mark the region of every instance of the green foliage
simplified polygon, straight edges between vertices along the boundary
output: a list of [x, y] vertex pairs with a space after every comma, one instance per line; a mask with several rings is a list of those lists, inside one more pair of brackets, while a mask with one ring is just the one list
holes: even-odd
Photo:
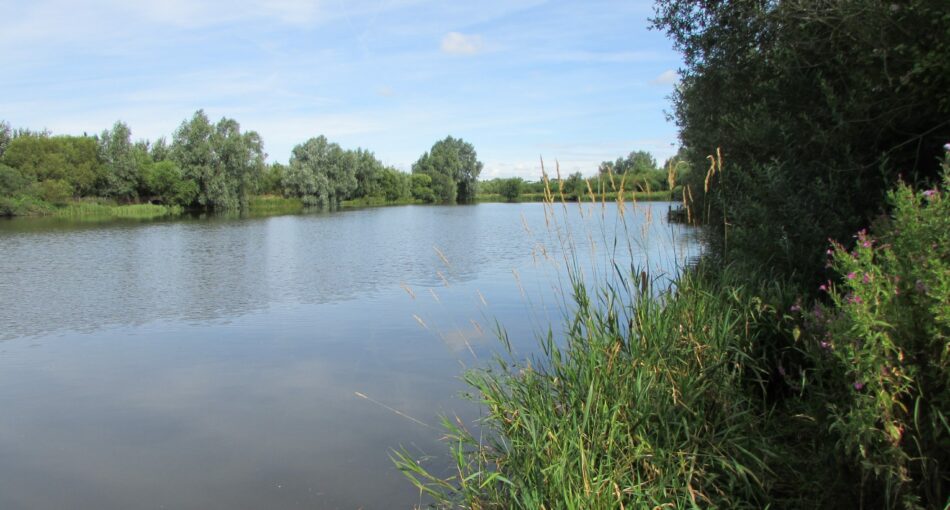
[[422, 173], [413, 173], [411, 176], [411, 194], [414, 199], [422, 201], [426, 203], [436, 202], [437, 196], [432, 186], [433, 180], [430, 175]]
[[147, 194], [159, 200], [162, 204], [171, 205], [186, 206], [194, 202], [198, 192], [198, 187], [194, 180], [184, 178], [182, 172], [174, 162], [166, 160], [145, 166], [143, 177]]
[[254, 130], [242, 134], [239, 123], [232, 119], [222, 118], [216, 125], [212, 125], [203, 111], [199, 109], [190, 120], [183, 122], [174, 135], [171, 147], [172, 160], [181, 168], [184, 179], [193, 181], [199, 186], [195, 202], [199, 206], [211, 209], [229, 209], [246, 208], [248, 197], [263, 172], [264, 163], [263, 142]]
[[507, 202], [516, 202], [520, 196], [524, 181], [520, 177], [511, 178], [502, 180], [499, 187], [498, 192]]
[[9, 123], [5, 121], [0, 121], [0, 158], [2, 158], [4, 153], [12, 140], [13, 134], [11, 127]]
[[0, 196], [9, 196], [17, 194], [26, 189], [31, 184], [31, 180], [23, 175], [17, 170], [0, 163]]
[[458, 202], [465, 203], [474, 202], [477, 190], [478, 177], [484, 165], [477, 159], [477, 155], [473, 146], [463, 140], [449, 136], [443, 140], [436, 142], [430, 150], [422, 155], [412, 167], [412, 174], [424, 174], [430, 176], [432, 181], [431, 186], [437, 200], [443, 203], [453, 203]]
[[131, 129], [124, 123], [118, 120], [111, 130], [106, 130], [99, 136], [99, 156], [105, 167], [104, 182], [100, 184], [99, 188], [103, 195], [127, 202], [138, 198], [138, 191], [142, 183], [142, 176], [141, 159], [136, 155], [136, 151], [131, 141]]
[[63, 180], [69, 183], [75, 193], [82, 195], [93, 193], [103, 173], [98, 157], [96, 140], [89, 137], [59, 136], [51, 137], [45, 134], [36, 134], [30, 133], [17, 136], [11, 140], [3, 156], [2, 163], [14, 168], [22, 175], [35, 182], [47, 180]]
[[378, 185], [381, 196], [390, 202], [399, 202], [413, 200], [412, 184], [413, 186], [413, 179], [410, 175], [389, 167], [381, 169], [378, 179]]
[[768, 431], [774, 427], [757, 391], [748, 391], [749, 381], [762, 380], [764, 368], [749, 355], [754, 342], [740, 325], [761, 320], [754, 301], [726, 277], [718, 284], [685, 275], [675, 291], [656, 294], [642, 290], [649, 285], [634, 274], [612, 285], [592, 290], [585, 286], [572, 272], [573, 311], [566, 325], [569, 339], [564, 347], [556, 345], [550, 332], [543, 341], [544, 357], [526, 362], [498, 358], [492, 368], [470, 371], [465, 379], [475, 390], [487, 413], [478, 438], [459, 424], [445, 422], [458, 474], [446, 480], [428, 474], [405, 450], [394, 457], [399, 468], [444, 508], [574, 508], [578, 509], [635, 508], [764, 508], [771, 502], [769, 489], [777, 480], [770, 466], [783, 462]]
[[356, 160], [354, 153], [342, 150], [336, 143], [329, 143], [325, 137], [321, 136], [294, 147], [289, 166], [284, 174], [284, 194], [300, 198], [307, 205], [315, 205], [323, 207], [335, 207], [357, 189]]
[[807, 2], [661, 0], [657, 2], [654, 26], [667, 32], [684, 57], [683, 79], [674, 93], [675, 116], [692, 168], [707, 168], [705, 157], [721, 146], [726, 164], [719, 186], [723, 188], [704, 201], [705, 175], [694, 171], [688, 184], [697, 210], [702, 209], [712, 229], [719, 231], [713, 249], [730, 260], [766, 265], [809, 282], [821, 268], [820, 252], [829, 237], [842, 239], [863, 226], [883, 210], [885, 191], [901, 174], [912, 180], [933, 181], [938, 175], [939, 146], [950, 137], [950, 21], [944, 0]]
[[31, 191], [31, 194], [49, 203], [56, 205], [65, 205], [73, 196], [74, 191], [72, 187], [67, 181], [60, 179], [47, 179], [34, 184]]
[[809, 330], [814, 331], [814, 354], [829, 396], [830, 428], [837, 434], [839, 448], [862, 471], [864, 498], [881, 500], [881, 508], [940, 508], [946, 501], [950, 484], [950, 414], [950, 273], [950, 165], [944, 175], [944, 188], [918, 192], [903, 184], [890, 197], [894, 216], [878, 224], [871, 232], [859, 231], [852, 251], [837, 243], [828, 252], [833, 269], [844, 276], [839, 285], [826, 284], [832, 305], [818, 307], [808, 318]]

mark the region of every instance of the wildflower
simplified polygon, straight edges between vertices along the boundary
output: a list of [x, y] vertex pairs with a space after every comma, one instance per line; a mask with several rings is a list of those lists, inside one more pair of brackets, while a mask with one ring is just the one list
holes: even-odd
[[943, 147], [945, 151], [950, 152], [950, 143], [945, 143]]
[[801, 311], [801, 309], [800, 305], [796, 303], [791, 306], [789, 310], [793, 313], [797, 313]]
[[851, 280], [855, 279], [856, 275], [856, 273], [854, 272], [849, 272], [847, 276], [848, 279]]
[[865, 285], [866, 284], [870, 282], [870, 276], [866, 273], [863, 276], [862, 281]]
[[823, 284], [819, 286], [819, 290], [822, 291], [826, 292], [828, 289], [827, 285], [825, 284]]
[[927, 198], [931, 198], [936, 195], [937, 191], [934, 189], [930, 189], [923, 192], [922, 195]]
[[861, 297], [852, 295], [848, 297], [848, 302], [852, 304], [860, 304], [863, 302]]
[[820, 342], [820, 346], [824, 349], [830, 349], [831, 343], [827, 341], [824, 340]]
[[861, 391], [864, 387], [864, 383], [859, 381], [853, 384], [854, 389], [857, 391]]
[[926, 293], [928, 289], [925, 283], [918, 279], [916, 282], [915, 287], [916, 291], [920, 293]]

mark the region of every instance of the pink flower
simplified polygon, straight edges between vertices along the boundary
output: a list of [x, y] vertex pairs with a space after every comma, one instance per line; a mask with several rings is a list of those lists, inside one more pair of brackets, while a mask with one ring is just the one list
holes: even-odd
[[864, 383], [862, 382], [855, 382], [853, 385], [854, 389], [858, 391], [861, 391], [864, 387]]
[[849, 280], [853, 280], [856, 276], [855, 272], [851, 272], [849, 273], [848, 273], [847, 277]]
[[866, 273], [863, 276], [862, 281], [865, 285], [866, 284], [870, 282], [870, 276]]

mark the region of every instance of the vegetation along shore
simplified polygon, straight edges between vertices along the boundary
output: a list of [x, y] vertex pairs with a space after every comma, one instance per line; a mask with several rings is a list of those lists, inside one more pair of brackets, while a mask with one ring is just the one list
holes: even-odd
[[[683, 161], [695, 170], [683, 176], [681, 220], [703, 226], [708, 249], [703, 260], [666, 289], [637, 268], [615, 266], [604, 281], [584, 281], [585, 271], [567, 260], [570, 301], [564, 322], [539, 333], [545, 354], [529, 361], [507, 353], [491, 365], [465, 375], [486, 416], [477, 425], [446, 418], [446, 435], [457, 470], [448, 478], [433, 473], [407, 450], [394, 452], [394, 461], [416, 486], [443, 508], [865, 508], [946, 509], [950, 498], [950, 82], [950, 25], [945, 2], [705, 2], [666, 0], [656, 2], [653, 27], [668, 34], [684, 58], [672, 111], [681, 131]], [[549, 214], [558, 212], [559, 184], [545, 192]], [[563, 344], [553, 341], [555, 330], [567, 336]]]

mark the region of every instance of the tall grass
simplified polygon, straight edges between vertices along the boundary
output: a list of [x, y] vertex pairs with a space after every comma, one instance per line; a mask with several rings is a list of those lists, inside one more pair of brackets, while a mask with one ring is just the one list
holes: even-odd
[[[657, 290], [647, 271], [611, 260], [608, 268], [585, 268], [578, 265], [572, 239], [597, 233], [565, 232], [556, 214], [569, 211], [562, 189], [545, 189], [546, 222], [562, 245], [570, 299], [565, 308], [565, 340], [557, 340], [553, 325], [541, 339], [542, 355], [522, 361], [507, 351], [487, 367], [470, 371], [464, 376], [487, 415], [477, 426], [444, 420], [457, 470], [448, 480], [431, 474], [405, 451], [394, 452], [394, 461], [413, 483], [441, 508], [564, 508], [568, 509], [690, 507], [763, 508], [778, 478], [770, 466], [782, 457], [773, 436], [762, 431], [773, 430], [773, 417], [765, 401], [768, 370], [756, 356], [754, 325], [768, 314], [731, 273], [684, 272], [673, 286]], [[613, 192], [620, 224], [626, 222], [625, 193]], [[589, 202], [605, 204], [607, 195], [589, 190]], [[627, 243], [627, 250], [635, 250], [628, 239], [605, 239], [607, 246]]]
[[[796, 284], [770, 277], [770, 268], [728, 265], [711, 259], [683, 272], [671, 287], [656, 290], [647, 272], [610, 260], [608, 272], [584, 271], [571, 256], [574, 235], [557, 222], [555, 197], [564, 198], [563, 189], [545, 188], [546, 221], [564, 248], [569, 300], [565, 307], [565, 341], [557, 341], [553, 325], [541, 339], [542, 354], [525, 360], [508, 353], [465, 375], [486, 415], [478, 425], [444, 420], [456, 470], [447, 478], [433, 475], [404, 450], [393, 454], [395, 465], [440, 508], [859, 508], [948, 509], [950, 435], [947, 415], [950, 307], [950, 241], [946, 194], [950, 186], [950, 147], [948, 143], [943, 186], [918, 192], [902, 184], [892, 197], [893, 217], [857, 234], [853, 251], [834, 244], [828, 266], [841, 272], [839, 283], [822, 284], [829, 300], [807, 303]], [[722, 159], [717, 153], [706, 176], [705, 196], [723, 179]], [[700, 204], [686, 200], [689, 219], [709, 217]], [[727, 222], [717, 232], [722, 250], [732, 242]], [[624, 207], [617, 207], [619, 223], [625, 223]], [[590, 202], [600, 198], [591, 189]], [[503, 346], [510, 345], [502, 329]]]
[[75, 202], [54, 210], [52, 214], [57, 217], [64, 218], [78, 219], [89, 218], [93, 219], [105, 218], [149, 219], [182, 214], [183, 210], [180, 206], [171, 206], [148, 204], [119, 205], [93, 202]]

